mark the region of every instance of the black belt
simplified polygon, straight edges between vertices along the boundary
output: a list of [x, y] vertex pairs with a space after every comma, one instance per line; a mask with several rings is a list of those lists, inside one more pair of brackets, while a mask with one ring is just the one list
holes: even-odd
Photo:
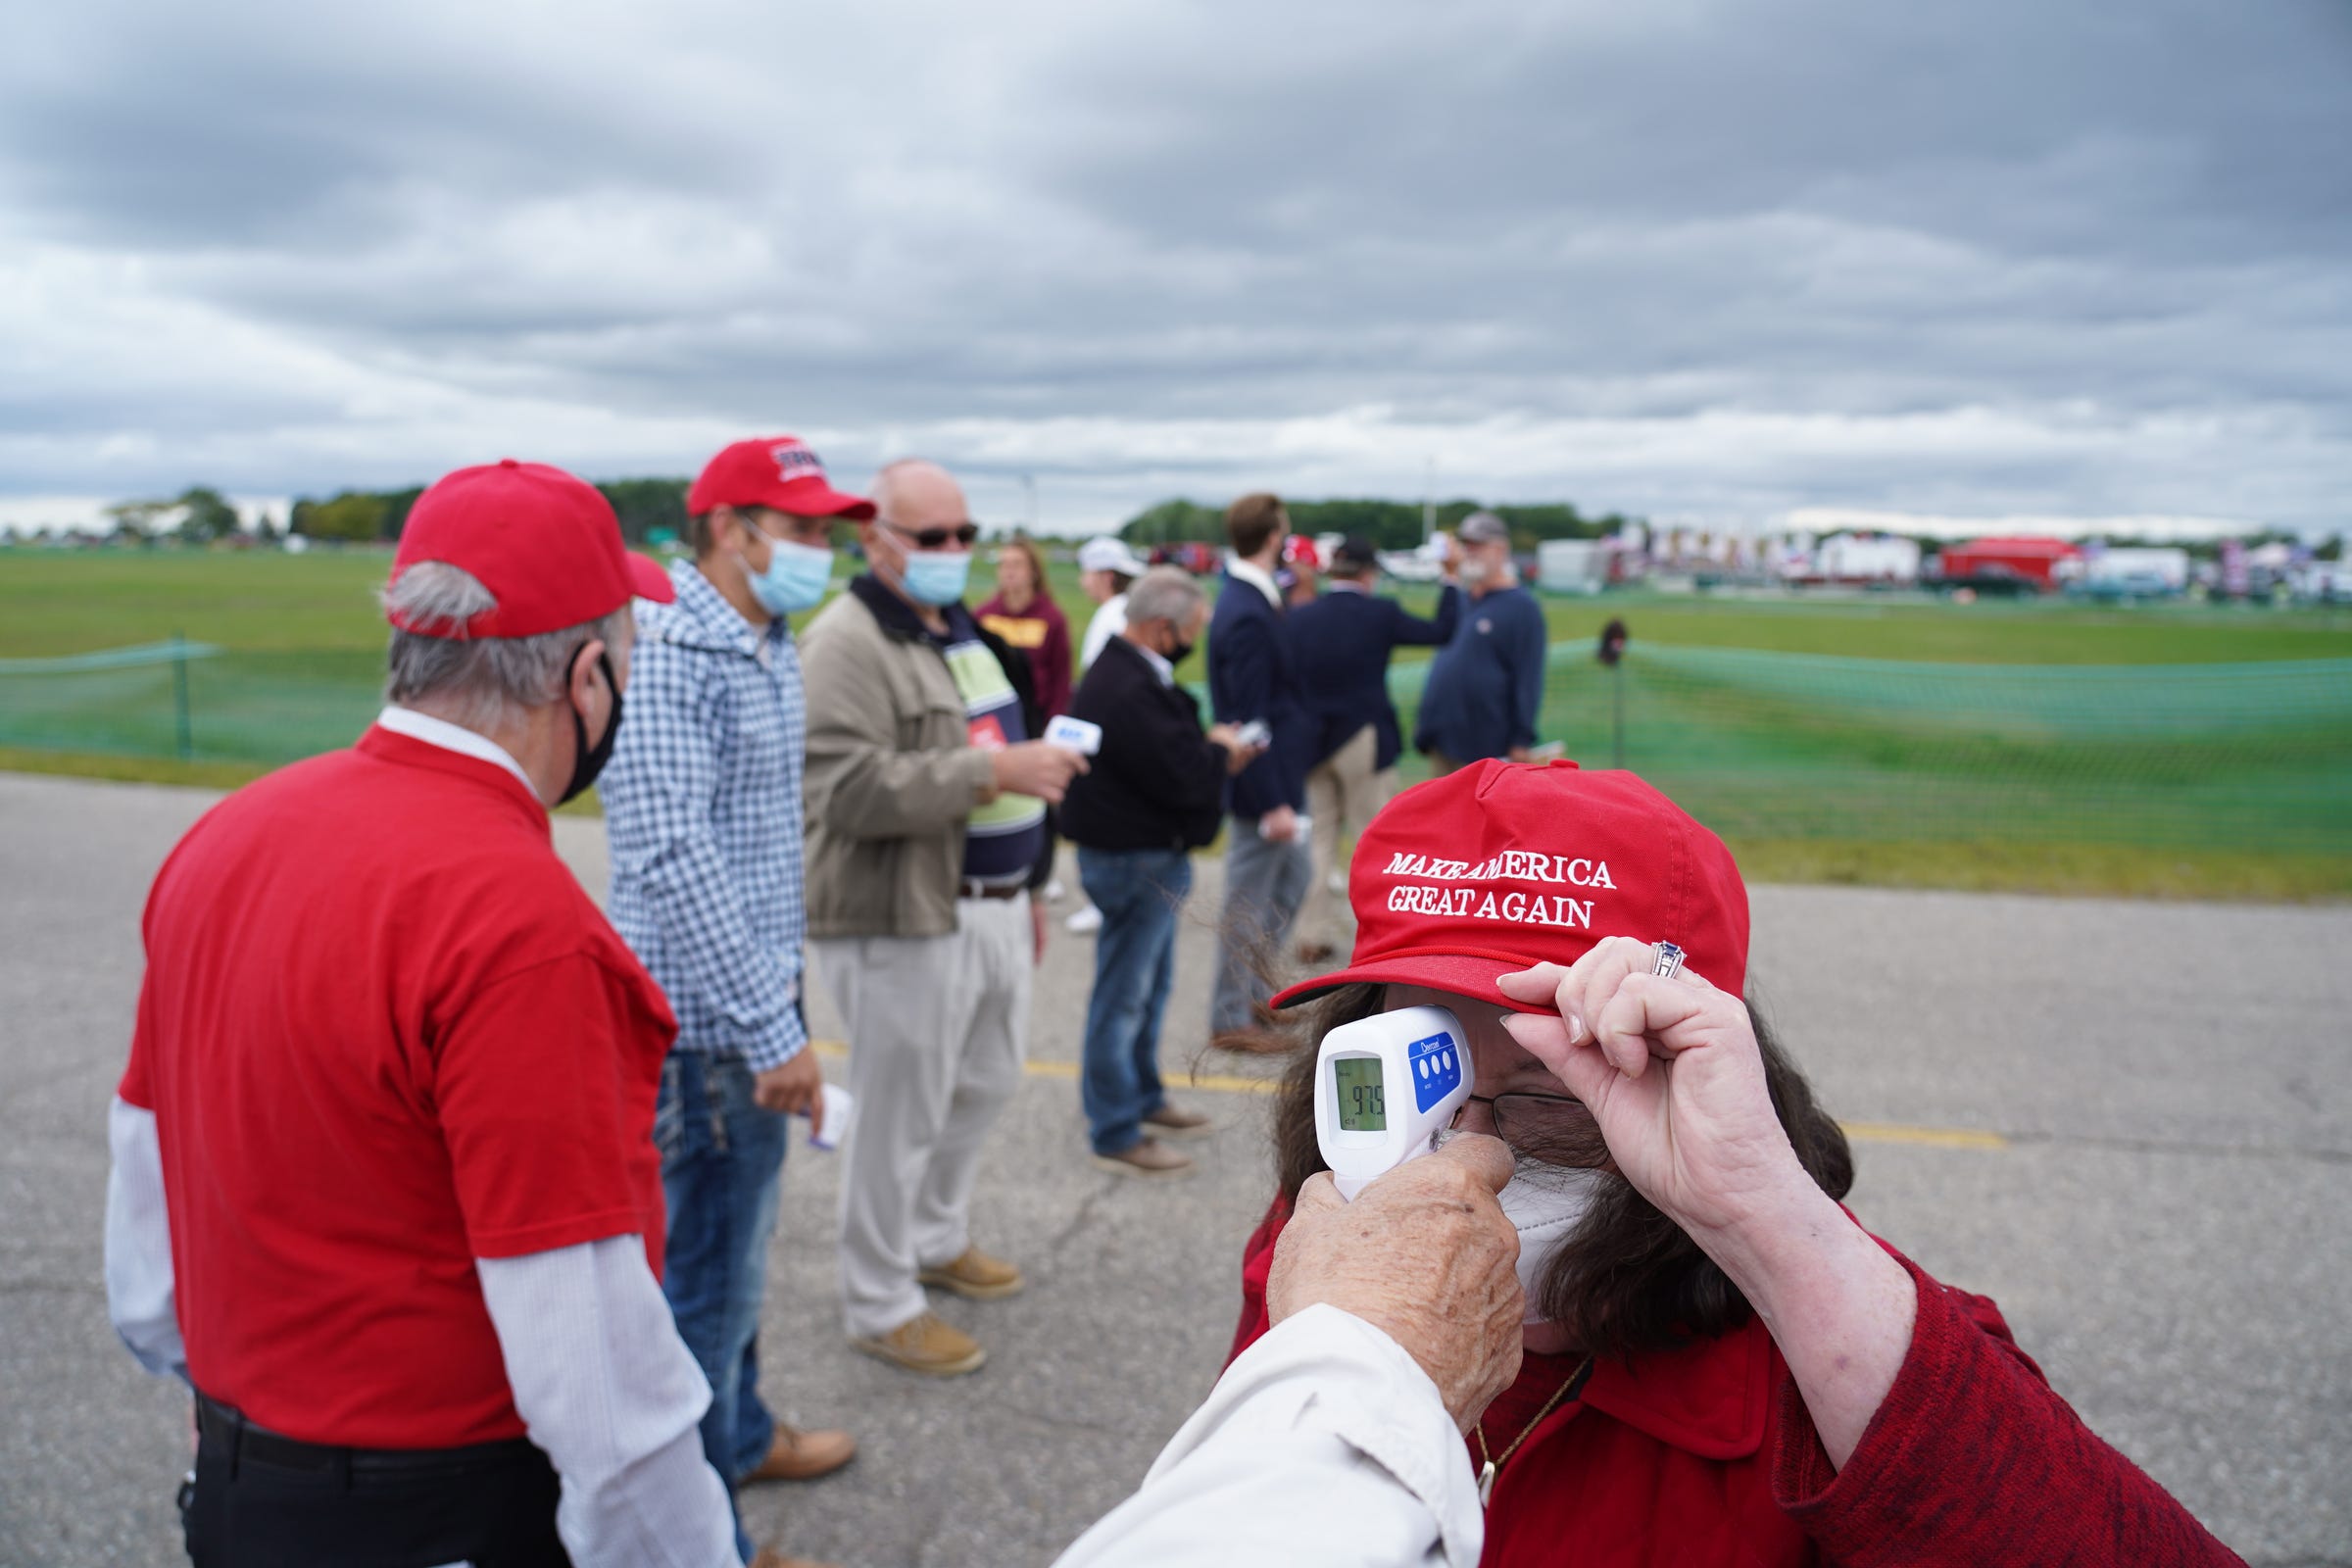
[[994, 885], [967, 878], [962, 881], [960, 897], [967, 899], [994, 900], [1008, 900], [1025, 893], [1027, 889], [1025, 884]]
[[396, 1477], [412, 1479], [430, 1475], [457, 1475], [505, 1467], [537, 1452], [528, 1440], [521, 1438], [468, 1446], [427, 1449], [371, 1449], [317, 1445], [288, 1438], [252, 1424], [238, 1411], [199, 1393], [196, 1396], [197, 1424], [204, 1439], [223, 1445], [231, 1464], [255, 1463], [285, 1470], [320, 1473], [340, 1472], [353, 1477]]

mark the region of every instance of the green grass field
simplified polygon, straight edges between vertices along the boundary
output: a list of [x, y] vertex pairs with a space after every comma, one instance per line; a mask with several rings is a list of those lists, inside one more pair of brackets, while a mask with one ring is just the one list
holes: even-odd
[[[1768, 599], [1636, 594], [1545, 601], [1557, 651], [1541, 728], [1590, 764], [1606, 764], [1622, 738], [1627, 760], [1723, 831], [1755, 878], [2188, 897], [2352, 897], [2352, 740], [2339, 671], [2306, 662], [2352, 659], [2352, 612], [1994, 603], [1962, 606], [1891, 596]], [[188, 665], [193, 760], [177, 759], [170, 665], [46, 679], [0, 671], [0, 767], [224, 786], [356, 735], [378, 704], [384, 629], [372, 599], [391, 560], [387, 551], [263, 554], [0, 550], [0, 661], [45, 659], [183, 636], [223, 651]], [[1584, 652], [1607, 618], [1623, 617], [1633, 635], [1624, 730], [1615, 728], [1612, 689]], [[1078, 634], [1092, 609], [1063, 565], [1052, 584]], [[1422, 654], [1399, 656], [1399, 696], [1410, 711]], [[1406, 588], [1405, 603], [1426, 613], [1435, 589]]]
[[[2286, 611], [2180, 605], [2120, 609], [2034, 602], [1956, 605], [1885, 596], [1769, 600], [1628, 593], [1592, 600], [1555, 598], [1544, 601], [1555, 640], [1592, 640], [1611, 616], [1624, 617], [1638, 642], [1940, 662], [2041, 664], [2204, 663], [2352, 657], [2352, 607]], [[308, 554], [0, 550], [0, 659], [47, 657], [155, 641], [176, 632], [240, 653], [381, 653], [384, 632], [373, 598], [390, 565], [388, 549]], [[1079, 630], [1092, 611], [1068, 564], [1053, 570], [1054, 595]], [[1409, 586], [1399, 596], [1422, 613], [1435, 607], [1436, 589]], [[989, 592], [976, 569], [974, 603]]]

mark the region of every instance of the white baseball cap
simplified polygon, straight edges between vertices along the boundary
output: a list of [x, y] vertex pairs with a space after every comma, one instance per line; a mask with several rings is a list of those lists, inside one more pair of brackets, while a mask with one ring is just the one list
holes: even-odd
[[1148, 570], [1147, 565], [1136, 557], [1124, 541], [1112, 536], [1101, 536], [1085, 541], [1078, 553], [1078, 564], [1083, 571], [1110, 571], [1133, 577], [1141, 576]]

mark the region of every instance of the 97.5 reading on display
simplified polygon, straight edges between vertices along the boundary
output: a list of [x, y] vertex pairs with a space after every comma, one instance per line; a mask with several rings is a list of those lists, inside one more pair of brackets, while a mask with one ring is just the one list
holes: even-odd
[[1340, 1125], [1343, 1130], [1357, 1132], [1384, 1132], [1387, 1128], [1382, 1062], [1376, 1057], [1337, 1058], [1332, 1064], [1339, 1098]]

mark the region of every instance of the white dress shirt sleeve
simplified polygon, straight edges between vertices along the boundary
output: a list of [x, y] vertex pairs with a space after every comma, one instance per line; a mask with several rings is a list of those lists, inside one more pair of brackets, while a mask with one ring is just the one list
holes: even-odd
[[724, 1485], [704, 1456], [698, 1425], [710, 1401], [710, 1387], [676, 1331], [671, 1312], [648, 1265], [641, 1237], [624, 1235], [511, 1258], [476, 1259], [477, 1276], [502, 1350], [515, 1404], [534, 1443], [547, 1453], [562, 1482], [558, 1531], [575, 1568], [739, 1568], [732, 1510]]
[[109, 1109], [110, 1171], [105, 1223], [105, 1274], [110, 1319], [129, 1351], [151, 1374], [186, 1377], [184, 1348], [175, 1312], [175, 1279], [155, 1112], [115, 1098]]
[[1274, 1328], [1228, 1367], [1208, 1398], [1166, 1446], [1136, 1494], [1091, 1529], [1059, 1559], [1056, 1568], [1149, 1563], [1157, 1568], [1287, 1568], [1304, 1562], [1346, 1568], [1475, 1568], [1483, 1548], [1483, 1515], [1464, 1444], [1429, 1376], [1385, 1334], [1335, 1307], [1317, 1304]]

